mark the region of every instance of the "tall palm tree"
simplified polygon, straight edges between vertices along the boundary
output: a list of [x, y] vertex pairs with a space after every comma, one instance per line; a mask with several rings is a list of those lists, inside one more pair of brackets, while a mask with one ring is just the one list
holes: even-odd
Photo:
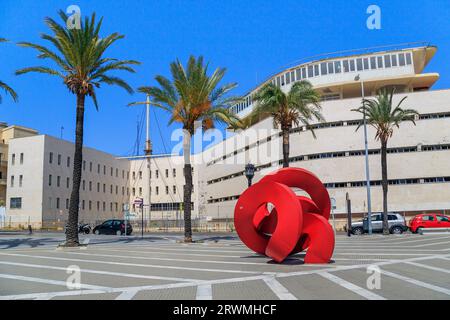
[[[388, 186], [387, 157], [387, 148], [388, 140], [392, 137], [395, 127], [399, 128], [400, 123], [404, 121], [410, 121], [415, 125], [414, 119], [418, 112], [414, 110], [401, 108], [401, 105], [407, 97], [402, 98], [398, 104], [394, 106], [393, 101], [394, 89], [389, 90], [385, 88], [379, 91], [375, 99], [364, 99], [361, 107], [353, 110], [366, 115], [367, 123], [376, 129], [376, 134], [375, 139], [381, 141], [381, 157], [382, 179], [383, 201], [383, 234], [389, 234], [388, 219], [388, 206], [387, 202]], [[360, 128], [360, 124], [356, 130]]]
[[246, 120], [251, 123], [256, 119], [269, 116], [273, 117], [274, 128], [280, 128], [282, 133], [283, 151], [283, 167], [289, 167], [290, 130], [294, 125], [298, 126], [302, 122], [312, 133], [315, 139], [315, 134], [310, 125], [311, 120], [323, 121], [324, 119], [321, 113], [320, 96], [318, 92], [314, 90], [312, 84], [308, 81], [304, 80], [295, 83], [288, 93], [283, 92], [281, 88], [271, 83], [264, 85], [255, 95], [253, 99], [256, 103], [255, 108]]
[[76, 96], [76, 117], [75, 146], [72, 190], [70, 199], [69, 214], [66, 233], [66, 246], [79, 246], [78, 231], [79, 195], [82, 172], [82, 161], [83, 135], [85, 104], [85, 100], [87, 96], [91, 97], [96, 108], [98, 110], [96, 91], [103, 84], [116, 85], [124, 89], [129, 93], [133, 93], [133, 89], [122, 79], [109, 74], [110, 71], [122, 70], [134, 73], [136, 71], [130, 66], [140, 64], [133, 60], [121, 60], [105, 57], [105, 52], [113, 43], [125, 37], [117, 33], [104, 37], [99, 36], [103, 18], [96, 22], [95, 12], [90, 19], [86, 17], [80, 28], [66, 29], [67, 14], [60, 10], [59, 14], [64, 24], [60, 24], [51, 18], [46, 18], [45, 22], [54, 35], [42, 34], [41, 38], [51, 43], [53, 48], [27, 42], [20, 42], [20, 46], [34, 49], [38, 51], [38, 58], [51, 60], [57, 66], [54, 68], [45, 66], [29, 67], [16, 71], [17, 75], [34, 72], [60, 77], [70, 92]]
[[208, 65], [201, 56], [197, 58], [191, 55], [185, 69], [178, 59], [170, 65], [172, 80], [160, 75], [154, 77], [159, 86], [142, 87], [137, 90], [151, 96], [154, 105], [170, 113], [171, 117], [168, 124], [181, 123], [183, 130], [184, 175], [185, 180], [183, 205], [185, 226], [185, 242], [192, 242], [191, 213], [192, 171], [190, 158], [191, 148], [191, 138], [197, 128], [201, 126], [205, 130], [213, 128], [216, 123], [224, 123], [234, 127], [240, 126], [240, 120], [230, 112], [228, 107], [239, 99], [225, 96], [238, 85], [234, 83], [218, 86], [227, 71], [223, 68], [217, 68], [212, 74], [208, 76]]
[[[17, 102], [18, 98], [18, 96], [16, 92], [9, 86], [5, 83], [0, 80], [0, 89], [1, 89], [11, 96], [14, 102]], [[9, 40], [2, 38], [0, 38], [0, 43], [2, 42], [6, 42]], [[0, 104], [2, 101], [2, 97], [0, 94]]]

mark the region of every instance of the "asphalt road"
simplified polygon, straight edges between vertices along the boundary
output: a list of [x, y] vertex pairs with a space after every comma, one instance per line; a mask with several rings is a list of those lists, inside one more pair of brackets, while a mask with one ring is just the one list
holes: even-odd
[[[216, 299], [237, 300], [260, 299], [374, 299], [450, 299], [450, 235], [412, 235], [388, 236], [378, 235], [347, 238], [338, 234], [332, 263], [325, 265], [307, 265], [303, 263], [303, 254], [295, 255], [282, 264], [277, 264], [265, 257], [254, 254], [243, 245], [235, 234], [196, 234], [195, 239], [203, 242], [188, 245], [176, 242], [182, 238], [182, 234], [147, 234], [144, 238], [88, 235], [80, 238], [88, 243], [87, 249], [56, 249], [57, 244], [62, 241], [64, 235], [56, 233], [43, 233], [33, 235], [0, 233], [0, 299], [123, 299], [174, 299], [205, 300]], [[81, 282], [79, 287], [72, 287], [78, 278]], [[380, 271], [379, 284], [376, 276]], [[376, 287], [367, 286], [368, 281]]]

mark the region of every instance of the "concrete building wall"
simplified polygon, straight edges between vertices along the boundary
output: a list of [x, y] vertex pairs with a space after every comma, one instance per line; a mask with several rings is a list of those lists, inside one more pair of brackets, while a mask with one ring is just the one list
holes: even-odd
[[[397, 149], [398, 153], [389, 153], [388, 158], [388, 175], [390, 180], [418, 179], [419, 183], [390, 186], [389, 197], [389, 210], [400, 211], [450, 210], [450, 182], [436, 183], [426, 182], [425, 178], [450, 177], [450, 165], [447, 159], [450, 154], [450, 150], [420, 151], [424, 145], [446, 145], [450, 143], [450, 117], [447, 117], [417, 120], [415, 127], [412, 123], [403, 123], [394, 133], [388, 144], [388, 148]], [[313, 172], [325, 183], [346, 183], [345, 187], [328, 187], [329, 195], [337, 199], [337, 213], [345, 213], [345, 196], [348, 191], [352, 200], [353, 212], [367, 212], [366, 190], [364, 186], [350, 186], [351, 182], [365, 181], [364, 155], [350, 156], [351, 152], [364, 149], [363, 129], [355, 132], [357, 125], [342, 125], [315, 129], [316, 140], [310, 132], [291, 133], [290, 138], [290, 157], [306, 156], [304, 160], [292, 162], [290, 166], [301, 167]], [[271, 165], [256, 173], [254, 181], [258, 181], [262, 176], [280, 167], [278, 160], [281, 160], [281, 140], [276, 132], [270, 142], [265, 142], [265, 136], [262, 132], [259, 147], [254, 146], [243, 152], [233, 155], [234, 148], [225, 147], [238, 137], [231, 138], [205, 152], [215, 152], [216, 159], [220, 159], [222, 155], [230, 155], [227, 159], [206, 167], [205, 174], [209, 182], [243, 171], [246, 163], [251, 162], [258, 166], [266, 164]], [[205, 210], [212, 216], [218, 215], [232, 217], [236, 200], [223, 200], [226, 198], [239, 195], [245, 190], [247, 181], [244, 175], [237, 176], [206, 185], [206, 192], [212, 199]], [[402, 107], [415, 109], [422, 115], [433, 113], [437, 114], [450, 113], [450, 90], [440, 90], [395, 95], [395, 102], [408, 95]], [[360, 99], [345, 99], [322, 102], [323, 114], [327, 123], [332, 122], [359, 120], [361, 115], [351, 110], [359, 107]], [[380, 154], [372, 154], [369, 161], [371, 180], [381, 180]], [[382, 211], [382, 201], [381, 186], [372, 186], [372, 211]], [[262, 157], [256, 155], [263, 145], [274, 145], [268, 161], [261, 161]], [[380, 144], [375, 139], [375, 130], [370, 127], [368, 131], [369, 149], [379, 150]], [[312, 155], [343, 152], [343, 157], [309, 159], [307, 155]], [[267, 119], [246, 131], [272, 127], [272, 119]], [[412, 147], [418, 150], [411, 152], [403, 152], [403, 147]]]

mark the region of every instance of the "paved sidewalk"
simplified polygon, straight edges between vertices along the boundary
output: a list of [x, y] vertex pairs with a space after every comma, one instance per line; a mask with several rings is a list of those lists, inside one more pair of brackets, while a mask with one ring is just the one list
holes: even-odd
[[[294, 255], [282, 264], [277, 264], [248, 250], [234, 234], [196, 234], [195, 239], [204, 241], [196, 244], [179, 244], [182, 234], [149, 234], [144, 237], [84, 236], [81, 240], [89, 239], [88, 249], [56, 249], [56, 245], [63, 239], [63, 234], [9, 235], [0, 235], [0, 299], [196, 299], [200, 300], [219, 299], [241, 300], [254, 299], [450, 299], [450, 236], [438, 235], [364, 236], [348, 238], [338, 234], [332, 263], [325, 265], [303, 265], [303, 254]], [[67, 287], [68, 268], [79, 268], [81, 272], [81, 288], [72, 290]], [[369, 267], [381, 270], [381, 288], [373, 290], [367, 287], [368, 271]]]

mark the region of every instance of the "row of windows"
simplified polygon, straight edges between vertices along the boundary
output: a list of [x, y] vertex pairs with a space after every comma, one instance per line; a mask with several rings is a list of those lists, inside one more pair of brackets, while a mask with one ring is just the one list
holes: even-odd
[[[280, 75], [271, 80], [271, 83], [279, 87], [287, 85], [294, 82], [321, 76], [361, 71], [366, 70], [373, 70], [407, 66], [412, 64], [412, 56], [410, 52], [403, 53], [377, 55], [352, 59], [343, 59], [339, 60], [322, 62], [303, 66]], [[231, 112], [238, 113], [250, 106], [252, 102], [252, 96], [250, 95], [245, 98], [245, 101], [236, 105], [231, 108]], [[331, 97], [332, 100], [337, 97]]]
[[[365, 150], [354, 150], [350, 151], [332, 152], [324, 153], [303, 155], [289, 158], [289, 163], [319, 159], [336, 158], [356, 156], [361, 156], [365, 155]], [[408, 147], [388, 148], [387, 151], [388, 154], [392, 154], [412, 152], [418, 152], [420, 147], [414, 146], [406, 146]], [[443, 144], [441, 145], [425, 145], [421, 146], [421, 151], [433, 151], [450, 150], [450, 144]], [[207, 181], [208, 185], [216, 183], [244, 175], [244, 171], [240, 171], [226, 176]], [[376, 155], [381, 153], [380, 149], [369, 149], [368, 151], [369, 155]], [[256, 170], [260, 170], [272, 166], [272, 163], [267, 164], [256, 167]], [[282, 160], [279, 160], [278, 164], [282, 165]]]
[[[134, 180], [143, 178], [143, 171], [132, 171], [132, 179]], [[102, 171], [105, 176], [107, 173], [107, 166], [105, 165], [97, 164], [97, 172], [99, 175]], [[119, 169], [117, 168], [110, 167], [110, 175], [112, 176], [119, 177]], [[49, 163], [52, 164], [54, 160], [53, 152], [49, 152]], [[57, 157], [57, 164], [61, 166], [62, 155], [58, 154]], [[93, 162], [89, 162], [88, 167], [90, 172], [92, 172], [94, 166]], [[71, 162], [71, 158], [67, 156], [66, 167], [70, 167]], [[87, 162], [83, 160], [82, 169], [84, 171], [86, 171]], [[177, 172], [174, 167], [172, 170], [172, 177], [176, 178]], [[169, 169], [165, 169], [165, 177], [169, 179]], [[155, 170], [155, 177], [159, 179], [159, 170]], [[126, 179], [129, 180], [130, 171], [126, 171]], [[125, 170], [122, 170], [121, 173], [122, 178], [125, 179]], [[23, 162], [23, 153], [21, 153], [21, 165]], [[13, 159], [12, 161], [14, 165], [15, 154], [13, 154]], [[150, 177], [153, 175], [150, 173]]]
[[[305, 126], [301, 126], [293, 128], [290, 131], [291, 134], [296, 133], [303, 131], [307, 129], [313, 129], [313, 130], [329, 128], [348, 126], [358, 126], [363, 124], [363, 120], [346, 120], [348, 121], [343, 121], [320, 123], [315, 124], [307, 127]], [[207, 166], [210, 166], [228, 158], [236, 155], [241, 152], [247, 151], [251, 148], [259, 146], [262, 143], [268, 142], [272, 140], [272, 137], [280, 136], [283, 134], [280, 132], [274, 135], [260, 140], [252, 144], [236, 150], [232, 153], [223, 156], [212, 161], [207, 164]], [[418, 119], [420, 120], [435, 119], [450, 118], [450, 112], [445, 113], [437, 113], [423, 114], [419, 115]]]
[[[402, 185], [419, 184], [442, 183], [450, 183], [450, 177], [433, 177], [431, 178], [422, 178], [400, 179], [396, 179], [388, 180], [388, 185]], [[357, 181], [355, 182], [341, 182], [325, 183], [324, 186], [328, 189], [344, 188], [355, 187], [366, 187], [366, 181]], [[239, 195], [234, 195], [221, 198], [212, 199], [208, 200], [209, 204], [221, 202], [237, 200], [239, 199]], [[370, 186], [381, 186], [381, 180], [376, 180], [374, 181], [370, 181]]]

